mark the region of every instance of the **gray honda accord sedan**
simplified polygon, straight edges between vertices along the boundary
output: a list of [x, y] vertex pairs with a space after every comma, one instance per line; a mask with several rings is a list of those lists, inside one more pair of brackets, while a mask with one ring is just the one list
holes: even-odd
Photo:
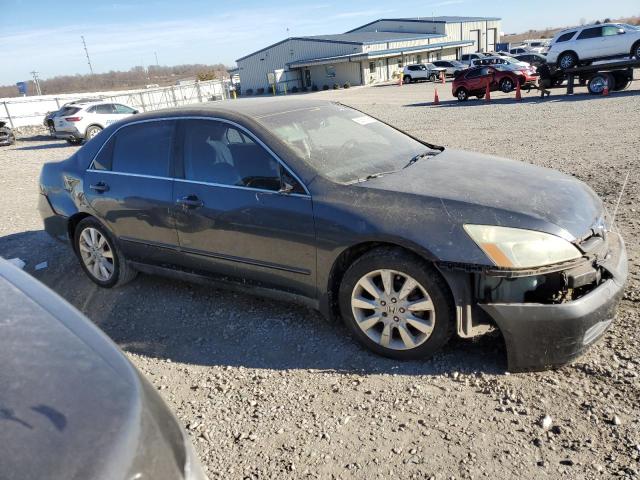
[[63, 162], [46, 164], [41, 173], [39, 206], [47, 233], [70, 242], [88, 278], [102, 287], [122, 286], [139, 272], [156, 272], [184, 278], [203, 279], [303, 302], [332, 317], [341, 317], [362, 344], [377, 353], [397, 359], [415, 359], [432, 355], [454, 335], [469, 337], [497, 327], [504, 337], [510, 371], [542, 369], [570, 362], [601, 336], [613, 320], [627, 274], [626, 251], [598, 196], [584, 183], [555, 171], [505, 159], [449, 149], [421, 141], [377, 119], [341, 104], [315, 100], [274, 98], [241, 100], [158, 111], [134, 116], [110, 126]]

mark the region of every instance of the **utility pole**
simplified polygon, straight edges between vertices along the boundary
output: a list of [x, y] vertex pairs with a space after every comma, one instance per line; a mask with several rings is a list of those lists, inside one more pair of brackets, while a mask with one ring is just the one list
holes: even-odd
[[89, 54], [87, 48], [84, 36], [81, 36], [82, 41], [85, 52], [90, 70], [90, 71], [93, 76], [93, 70]]
[[157, 52], [154, 52], [154, 54], [156, 62], [156, 66], [159, 67], [158, 56], [157, 57]]
[[42, 93], [39, 81], [38, 74], [40, 72], [35, 71], [31, 71], [33, 72], [30, 72], [33, 77], [37, 95], [42, 95]]

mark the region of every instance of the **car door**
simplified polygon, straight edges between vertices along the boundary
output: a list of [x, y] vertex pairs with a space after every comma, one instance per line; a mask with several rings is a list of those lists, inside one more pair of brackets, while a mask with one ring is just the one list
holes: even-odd
[[180, 167], [176, 174], [174, 193], [176, 227], [186, 266], [288, 290], [311, 297], [315, 296], [316, 249], [314, 224], [311, 198], [301, 183], [257, 138], [241, 127], [222, 120], [188, 119], [180, 122]]
[[612, 25], [607, 25], [602, 27], [602, 55], [605, 56], [628, 55], [631, 49], [630, 45], [626, 40], [626, 34], [625, 30], [618, 26]]
[[121, 118], [116, 112], [114, 104], [110, 103], [106, 103], [95, 106], [96, 118], [91, 122], [99, 125], [104, 128], [117, 121]]
[[602, 35], [603, 31], [603, 26], [596, 26], [594, 27], [584, 28], [579, 34], [574, 42], [574, 47], [580, 59], [585, 59], [598, 58], [605, 55], [603, 52], [605, 48], [603, 44], [604, 40]]
[[172, 156], [176, 122], [169, 120], [161, 120], [129, 124], [120, 129], [107, 140], [85, 173], [83, 191], [89, 208], [119, 240], [121, 247], [127, 256], [135, 260], [165, 263], [166, 255], [178, 249], [178, 238], [171, 212], [173, 201]]

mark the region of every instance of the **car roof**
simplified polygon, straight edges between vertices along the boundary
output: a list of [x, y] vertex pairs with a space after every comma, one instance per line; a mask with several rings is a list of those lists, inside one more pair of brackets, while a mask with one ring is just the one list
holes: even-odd
[[[111, 340], [84, 316], [55, 293], [26, 273], [0, 257], [0, 315], [2, 326], [0, 341], [0, 384], [2, 388], [2, 407], [6, 411], [0, 432], [0, 462], [12, 478], [113, 478], [120, 466], [95, 460], [93, 456], [97, 450], [108, 457], [118, 452], [117, 444], [139, 434], [140, 380], [135, 369]], [[128, 454], [118, 456], [116, 463], [126, 464], [130, 459]]]
[[219, 115], [235, 117], [239, 116], [251, 119], [267, 115], [281, 113], [297, 109], [325, 106], [336, 103], [332, 101], [300, 98], [264, 97], [262, 98], [248, 98], [233, 100], [218, 101], [170, 108], [148, 112], [127, 118], [122, 122], [134, 122], [144, 118], [155, 118], [189, 116], [206, 116], [214, 117]]

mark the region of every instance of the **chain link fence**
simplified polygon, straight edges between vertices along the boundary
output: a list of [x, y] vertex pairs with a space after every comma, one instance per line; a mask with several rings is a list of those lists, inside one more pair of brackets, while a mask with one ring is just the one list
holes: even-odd
[[27, 126], [36, 126], [43, 125], [45, 115], [49, 112], [57, 110], [66, 103], [81, 99], [105, 100], [128, 105], [140, 111], [149, 111], [191, 104], [222, 100], [230, 98], [229, 82], [217, 80], [211, 80], [165, 87], [117, 92], [75, 94], [64, 94], [52, 96], [25, 97], [0, 99], [0, 118], [6, 118], [12, 128]]

